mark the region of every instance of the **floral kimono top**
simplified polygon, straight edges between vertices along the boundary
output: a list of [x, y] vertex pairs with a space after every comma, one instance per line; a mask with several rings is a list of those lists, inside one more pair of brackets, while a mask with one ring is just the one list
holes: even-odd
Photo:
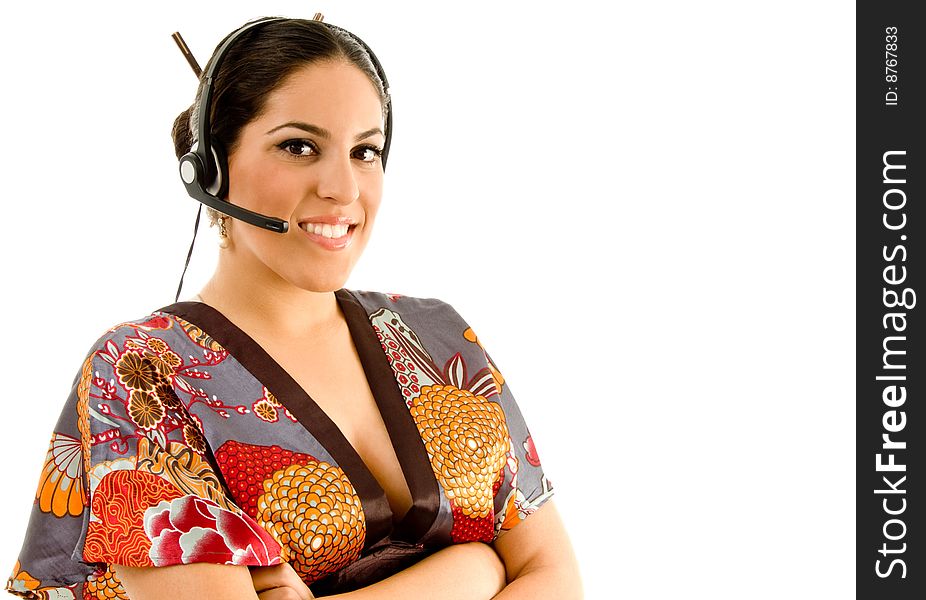
[[450, 305], [438, 300], [342, 289], [335, 292], [414, 502], [407, 514], [396, 525], [384, 491], [340, 431], [291, 376], [252, 339], [211, 306], [196, 302], [175, 303], [139, 320], [115, 326], [100, 338], [84, 361], [52, 437], [40, 479], [24, 545], [6, 589], [31, 598], [121, 598], [126, 596], [109, 565], [161, 566], [201, 562], [256, 566], [289, 562], [316, 594], [344, 591], [372, 583], [451, 543], [490, 541], [528, 516], [552, 495], [530, 435], [507, 384], [470, 327]]

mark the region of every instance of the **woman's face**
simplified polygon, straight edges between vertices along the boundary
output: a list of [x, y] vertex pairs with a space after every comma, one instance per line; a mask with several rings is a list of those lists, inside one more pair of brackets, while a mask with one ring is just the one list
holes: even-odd
[[228, 199], [232, 203], [257, 212], [289, 221], [289, 231], [283, 235], [238, 221], [229, 221], [230, 247], [225, 250], [243, 281], [290, 284], [306, 291], [325, 292], [342, 288], [368, 241], [382, 196], [383, 170], [379, 153], [385, 141], [381, 101], [371, 81], [362, 71], [344, 60], [308, 64], [294, 72], [268, 97], [262, 114], [242, 128], [237, 145], [228, 158], [229, 180]]

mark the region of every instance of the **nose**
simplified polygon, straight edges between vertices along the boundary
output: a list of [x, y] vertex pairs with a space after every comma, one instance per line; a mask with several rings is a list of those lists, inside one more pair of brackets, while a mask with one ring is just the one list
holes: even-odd
[[359, 198], [359, 188], [354, 167], [349, 156], [345, 157], [331, 157], [322, 163], [318, 176], [317, 193], [321, 198], [326, 199], [342, 204], [349, 204]]

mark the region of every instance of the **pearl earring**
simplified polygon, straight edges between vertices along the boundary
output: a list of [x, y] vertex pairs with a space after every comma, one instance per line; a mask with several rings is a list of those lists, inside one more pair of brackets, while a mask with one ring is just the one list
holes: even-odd
[[225, 249], [229, 247], [229, 242], [227, 226], [227, 216], [222, 216], [218, 218], [219, 230], [219, 248]]

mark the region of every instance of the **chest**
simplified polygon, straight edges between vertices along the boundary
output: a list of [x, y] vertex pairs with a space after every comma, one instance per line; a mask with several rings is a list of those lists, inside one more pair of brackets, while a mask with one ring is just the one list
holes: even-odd
[[[373, 557], [381, 543], [422, 544], [431, 547], [476, 540], [491, 541], [499, 527], [518, 518], [524, 500], [515, 487], [515, 473], [523, 480], [532, 466], [509, 455], [524, 444], [523, 426], [517, 431], [518, 443], [512, 445], [502, 405], [490, 396], [497, 387], [483, 352], [471, 346], [455, 316], [429, 317], [430, 325], [408, 323], [394, 308], [366, 309], [346, 294], [337, 295], [346, 322], [332, 325], [327, 334], [286, 341], [281, 335], [262, 335], [258, 327], [244, 331], [204, 304], [187, 307], [178, 315], [174, 353], [192, 362], [177, 369], [175, 388], [197, 426], [164, 433], [211, 450], [223, 484], [236, 506], [272, 533], [303, 579], [310, 582], [352, 563], [368, 550]], [[206, 438], [186, 440], [188, 431]]]
[[318, 341], [271, 344], [271, 355], [280, 364], [327, 415], [354, 449], [386, 494], [395, 522], [405, 515], [412, 503], [411, 495], [389, 434], [369, 384], [360, 358], [346, 328], [337, 334]]

